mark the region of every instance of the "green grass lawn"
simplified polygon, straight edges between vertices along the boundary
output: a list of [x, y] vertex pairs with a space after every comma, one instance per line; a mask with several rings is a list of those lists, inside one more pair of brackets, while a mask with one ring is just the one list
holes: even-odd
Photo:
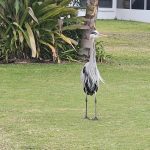
[[144, 23], [135, 22], [127, 21], [119, 21], [113, 20], [115, 21], [109, 20], [105, 21], [98, 21], [97, 23], [97, 27], [99, 31], [108, 35], [108, 37], [106, 38], [102, 38], [102, 39], [104, 42], [106, 51], [107, 51], [113, 55], [115, 61], [123, 63], [136, 64], [141, 64], [145, 65], [145, 63], [150, 63], [150, 38], [150, 24]]
[[[97, 64], [106, 83], [102, 85], [97, 95], [98, 103], [98, 121], [87, 120], [83, 120], [85, 104], [84, 98], [85, 99], [80, 81], [80, 72], [83, 64], [75, 64], [75, 63], [55, 65], [51, 64], [34, 64], [0, 65], [0, 146], [0, 150], [8, 150], [13, 149], [18, 150], [23, 149], [30, 149], [39, 150], [43, 149], [52, 150], [149, 150], [150, 146], [150, 61], [150, 42], [148, 42], [150, 35], [149, 24], [133, 22], [117, 21], [99, 21], [97, 25], [99, 30], [109, 35], [107, 38], [103, 38], [107, 52], [112, 54], [113, 58], [113, 64]], [[89, 98], [89, 115], [91, 119], [94, 114], [94, 103], [92, 97]], [[135, 25], [139, 30], [134, 29]], [[127, 45], [129, 40], [131, 44]]]

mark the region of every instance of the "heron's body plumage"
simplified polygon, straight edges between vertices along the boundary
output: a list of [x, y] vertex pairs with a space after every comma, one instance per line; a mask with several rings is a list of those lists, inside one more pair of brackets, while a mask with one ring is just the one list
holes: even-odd
[[97, 91], [99, 87], [100, 76], [99, 72], [97, 68], [97, 66], [93, 66], [93, 65], [89, 63], [91, 62], [87, 62], [84, 66], [82, 71], [81, 74], [81, 80], [82, 78], [84, 92], [88, 94], [86, 95], [93, 95], [96, 91], [97, 93]]
[[97, 119], [96, 112], [96, 102], [97, 104], [96, 95], [97, 90], [98, 92], [99, 86], [100, 81], [103, 82], [103, 80], [101, 76], [100, 75], [99, 71], [97, 67], [96, 61], [96, 57], [95, 42], [95, 38], [100, 34], [96, 31], [92, 31], [94, 32], [91, 32], [90, 36], [91, 42], [90, 53], [90, 57], [89, 62], [86, 63], [83, 68], [81, 72], [81, 79], [83, 84], [83, 88], [86, 95], [86, 109], [85, 118], [89, 118], [87, 116], [87, 95], [93, 95], [94, 93], [95, 97], [94, 99], [95, 101], [95, 118], [93, 119]]
[[89, 62], [86, 63], [83, 68], [81, 72], [81, 79], [83, 84], [84, 92], [88, 95], [93, 95], [96, 91], [97, 93], [97, 91], [99, 87], [99, 81], [103, 82], [103, 80], [101, 76], [100, 75], [99, 71], [97, 67], [96, 60], [96, 55], [95, 46], [94, 39], [91, 40], [93, 40], [91, 46], [90, 53], [90, 57]]

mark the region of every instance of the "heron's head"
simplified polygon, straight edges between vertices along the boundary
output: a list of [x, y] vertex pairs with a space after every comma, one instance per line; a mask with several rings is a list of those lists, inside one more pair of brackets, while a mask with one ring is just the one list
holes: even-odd
[[92, 30], [94, 31], [91, 31], [90, 35], [90, 39], [93, 39], [105, 36], [108, 36], [103, 34], [102, 34], [96, 30]]

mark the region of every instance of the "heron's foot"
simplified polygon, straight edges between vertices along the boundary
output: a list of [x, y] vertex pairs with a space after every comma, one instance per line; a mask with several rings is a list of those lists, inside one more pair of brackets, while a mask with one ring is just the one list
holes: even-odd
[[95, 116], [92, 120], [97, 120], [99, 119]]
[[89, 117], [87, 116], [85, 116], [84, 119], [89, 119]]

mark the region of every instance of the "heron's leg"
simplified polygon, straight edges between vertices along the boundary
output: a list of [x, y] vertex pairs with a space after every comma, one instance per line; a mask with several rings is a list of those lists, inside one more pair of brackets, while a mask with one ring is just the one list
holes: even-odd
[[88, 119], [87, 112], [87, 94], [86, 92], [86, 96], [85, 100], [86, 104], [85, 113], [85, 119]]
[[94, 120], [98, 120], [97, 115], [97, 111], [96, 106], [97, 102], [96, 95], [96, 91], [94, 96], [95, 106], [95, 113]]

